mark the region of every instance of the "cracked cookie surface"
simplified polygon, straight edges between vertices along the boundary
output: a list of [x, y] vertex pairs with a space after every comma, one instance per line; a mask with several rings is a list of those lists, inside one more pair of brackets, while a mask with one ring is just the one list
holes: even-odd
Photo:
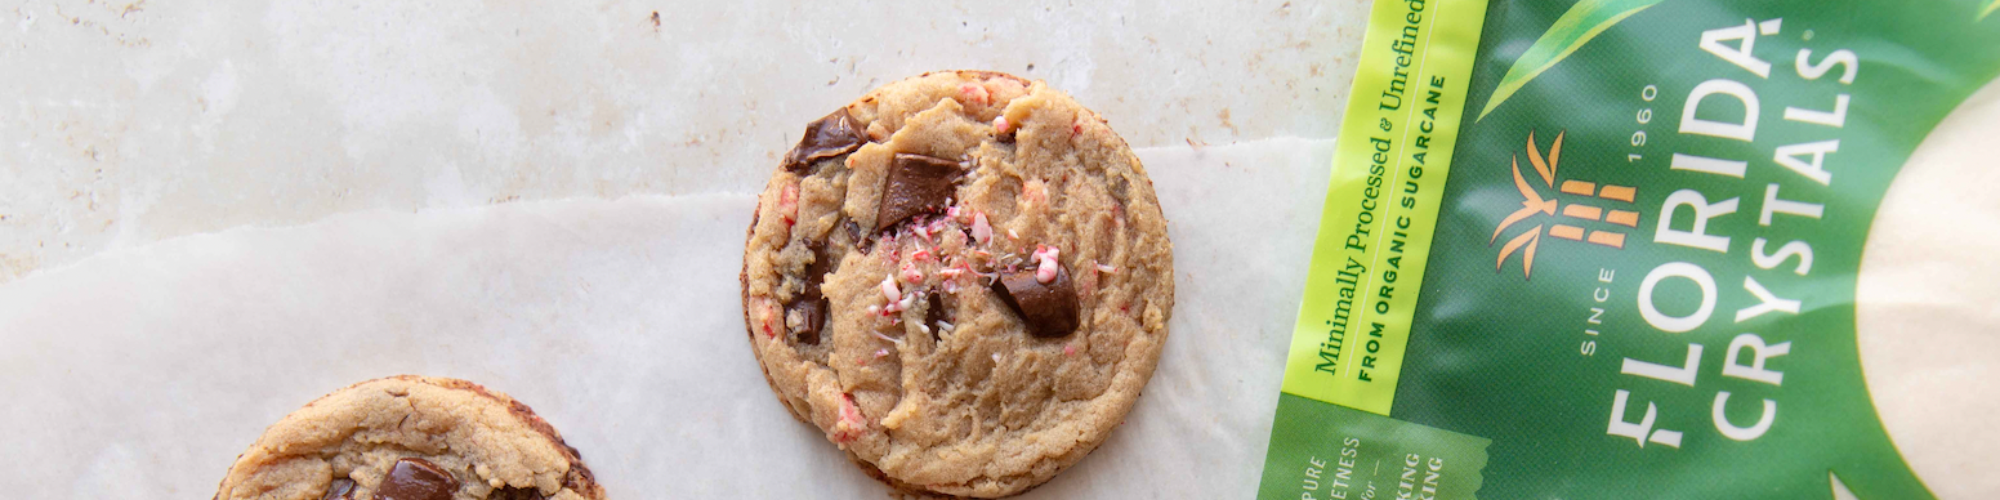
[[405, 375], [361, 382], [322, 397], [276, 422], [236, 460], [216, 492], [215, 499], [341, 500], [601, 500], [605, 496], [576, 450], [565, 444], [559, 433], [526, 406], [505, 395], [463, 380]]
[[1137, 158], [1102, 118], [1042, 82], [989, 72], [947, 70], [889, 84], [809, 125], [800, 143], [782, 160], [762, 194], [748, 237], [742, 279], [746, 326], [755, 353], [771, 386], [794, 416], [819, 428], [869, 473], [905, 490], [969, 497], [1006, 497], [1045, 482], [1095, 449], [1124, 418], [1154, 370], [1165, 342], [1174, 296], [1171, 242], [1150, 181]]

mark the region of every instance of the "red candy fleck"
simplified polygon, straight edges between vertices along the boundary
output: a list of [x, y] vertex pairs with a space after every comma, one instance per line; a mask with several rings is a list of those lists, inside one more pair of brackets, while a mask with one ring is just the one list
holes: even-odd
[[779, 212], [788, 226], [794, 224], [797, 218], [799, 190], [797, 184], [788, 185], [781, 193], [778, 205]]
[[859, 411], [851, 394], [843, 394], [843, 398], [840, 403], [839, 414], [839, 421], [835, 426], [835, 431], [832, 436], [836, 442], [845, 444], [857, 440], [866, 425], [866, 421]]
[[991, 104], [990, 94], [983, 86], [975, 83], [962, 83], [959, 88], [960, 94], [966, 97], [969, 102], [973, 102], [981, 104]]
[[762, 313], [759, 317], [758, 323], [760, 328], [766, 333], [768, 338], [776, 338], [776, 333], [772, 323], [774, 317], [781, 317], [776, 309], [770, 302], [759, 300], [758, 307]]

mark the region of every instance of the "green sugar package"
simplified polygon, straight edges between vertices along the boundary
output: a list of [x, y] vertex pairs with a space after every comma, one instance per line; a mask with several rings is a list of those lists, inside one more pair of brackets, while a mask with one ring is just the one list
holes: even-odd
[[[2000, 280], [1991, 187], [2000, 120], [1946, 118], [1982, 99], [2000, 64], [2000, 0], [1727, 2], [1711, 0], [1377, 0], [1346, 109], [1258, 492], [1261, 499], [2000, 498], [1992, 471], [2000, 440], [1990, 423], [2000, 371], [1999, 291], [1982, 283]], [[1914, 167], [1913, 155], [1950, 167]]]

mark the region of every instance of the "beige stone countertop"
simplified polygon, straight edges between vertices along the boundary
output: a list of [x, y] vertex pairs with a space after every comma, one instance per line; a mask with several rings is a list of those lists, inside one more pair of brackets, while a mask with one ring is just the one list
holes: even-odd
[[354, 210], [460, 207], [525, 200], [755, 191], [807, 122], [889, 81], [937, 69], [991, 69], [1046, 81], [1101, 113], [1135, 147], [1218, 144], [1275, 137], [1332, 138], [1364, 27], [1365, 1], [1308, 2], [929, 2], [907, 8], [827, 2], [471, 2], [240, 1], [200, 2], [28, 0], [0, 11], [0, 97], [12, 98], [0, 120], [0, 282], [114, 249], [233, 227], [295, 225]]
[[883, 83], [937, 69], [991, 69], [1047, 81], [1108, 118], [1150, 169], [1174, 239], [1178, 302], [1161, 366], [1125, 423], [1089, 458], [1023, 498], [1243, 498], [1255, 490], [1306, 258], [1329, 174], [1328, 158], [1363, 30], [1367, 1], [1130, 2], [926, 2], [903, 7], [822, 2], [471, 2], [24, 0], [0, 7], [0, 137], [0, 391], [9, 453], [0, 459], [0, 489], [18, 498], [203, 498], [263, 428], [317, 396], [359, 380], [408, 372], [471, 379], [529, 403], [580, 449], [613, 498], [887, 498], [888, 491], [860, 473], [817, 431], [790, 418], [763, 382], [743, 336], [735, 276], [755, 194], [809, 121]]

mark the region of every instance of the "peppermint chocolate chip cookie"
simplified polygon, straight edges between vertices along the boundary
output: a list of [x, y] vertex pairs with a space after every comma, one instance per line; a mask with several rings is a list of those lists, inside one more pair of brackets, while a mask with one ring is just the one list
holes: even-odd
[[605, 496], [575, 449], [566, 445], [559, 434], [524, 404], [468, 381], [404, 375], [359, 383], [320, 398], [274, 424], [234, 463], [214, 497], [218, 500], [256, 499], [283, 500], [544, 500], [599, 500]]
[[818, 427], [868, 472], [904, 490], [959, 496], [1000, 498], [1045, 482], [1100, 445], [1131, 408], [1159, 360], [1174, 299], [1172, 252], [1164, 219], [1144, 167], [1101, 117], [1044, 84], [989, 71], [935, 72], [884, 86], [808, 125], [800, 142], [785, 156], [763, 192], [748, 238], [742, 280], [745, 317], [754, 352], [776, 394], [795, 416]]

